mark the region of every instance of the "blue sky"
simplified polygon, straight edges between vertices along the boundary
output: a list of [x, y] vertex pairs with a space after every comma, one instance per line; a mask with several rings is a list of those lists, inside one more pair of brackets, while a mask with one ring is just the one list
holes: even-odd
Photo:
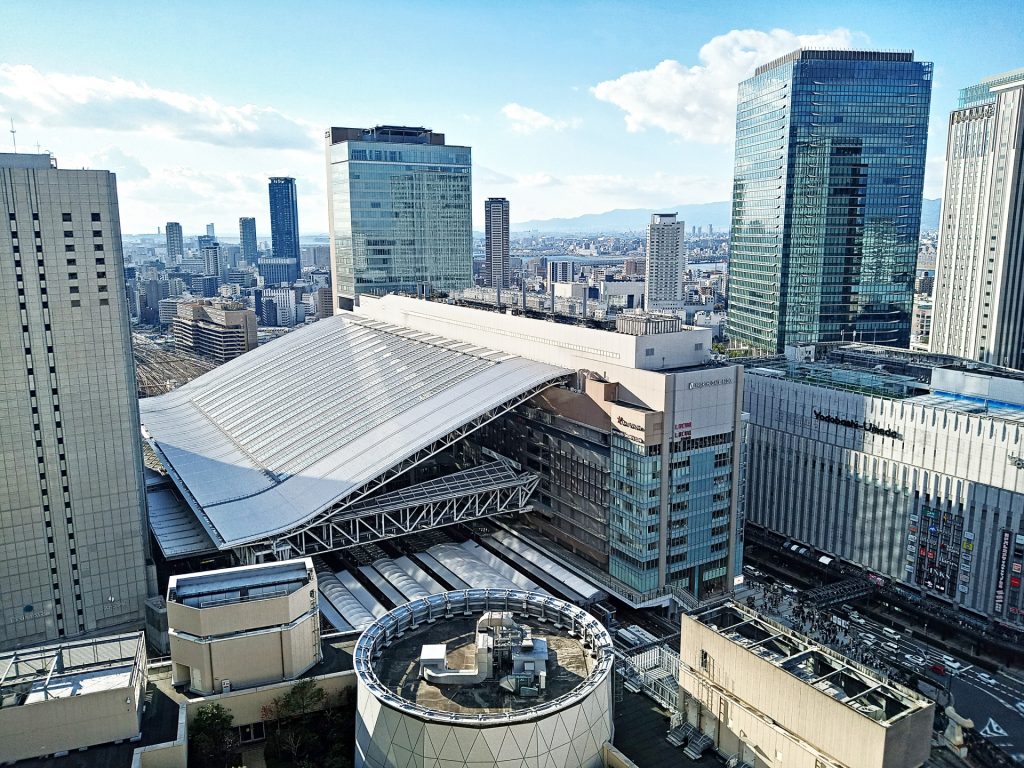
[[[212, 220], [222, 233], [236, 233], [238, 216], [255, 216], [260, 234], [268, 232], [266, 178], [290, 174], [299, 180], [301, 230], [310, 234], [327, 231], [322, 133], [328, 125], [424, 124], [473, 149], [477, 221], [486, 196], [509, 196], [513, 221], [576, 215], [622, 207], [654, 207], [728, 199], [733, 165], [732, 127], [736, 83], [760, 63], [804, 43], [859, 48], [915, 50], [917, 58], [936, 63], [926, 196], [941, 195], [946, 120], [960, 87], [1024, 64], [1024, 17], [1019, 2], [786, 2], [481, 2], [262, 2], [90, 3], [5, 1], [0, 70], [0, 122], [14, 118], [21, 151], [52, 150], [62, 167], [104, 167], [118, 172], [123, 232], [151, 232], [168, 220], [179, 220], [190, 234]], [[8, 138], [0, 134], [0, 149], [11, 151]]]

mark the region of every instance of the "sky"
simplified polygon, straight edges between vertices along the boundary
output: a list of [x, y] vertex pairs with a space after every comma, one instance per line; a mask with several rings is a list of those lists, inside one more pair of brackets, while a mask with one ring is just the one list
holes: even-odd
[[[269, 234], [267, 177], [294, 176], [298, 182], [300, 231], [312, 235], [328, 231], [323, 134], [329, 126], [420, 125], [445, 133], [449, 143], [473, 147], [474, 222], [480, 227], [486, 197], [509, 197], [512, 222], [639, 208], [728, 200], [732, 181], [736, 87], [756, 66], [801, 46], [909, 50], [935, 64], [925, 197], [941, 197], [947, 120], [960, 88], [1024, 64], [1024, 17], [1018, 0], [807, 2], [803, 0], [694, 0], [671, 2], [402, 2], [233, 2], [89, 2], [4, 0], [4, 43], [0, 50], [0, 127], [8, 128], [13, 117], [19, 151], [51, 151], [63, 168], [88, 167], [116, 171], [123, 233], [153, 233], [167, 221], [180, 221], [187, 235], [199, 233], [212, 221], [221, 235], [236, 236], [239, 216], [255, 216], [260, 237]], [[0, 131], [0, 151], [11, 151], [11, 136]]]

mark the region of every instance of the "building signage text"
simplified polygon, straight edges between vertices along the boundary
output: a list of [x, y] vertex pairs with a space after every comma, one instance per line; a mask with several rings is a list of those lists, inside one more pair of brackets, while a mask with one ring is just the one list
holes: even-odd
[[640, 432], [644, 432], [645, 430], [643, 426], [630, 422], [621, 416], [616, 419], [617, 424]]
[[695, 390], [718, 386], [728, 385], [733, 383], [732, 378], [722, 378], [704, 381], [693, 381], [689, 382], [688, 387], [689, 390]]
[[998, 574], [995, 594], [994, 611], [1001, 614], [1003, 611], [1005, 596], [1006, 571], [1012, 535], [1010, 531], [1004, 530], [1002, 533], [999, 558]]
[[813, 411], [815, 419], [847, 428], [862, 430], [877, 435], [894, 439], [903, 440], [903, 436], [900, 432], [882, 427], [868, 422], [862, 422], [827, 414], [816, 409]]

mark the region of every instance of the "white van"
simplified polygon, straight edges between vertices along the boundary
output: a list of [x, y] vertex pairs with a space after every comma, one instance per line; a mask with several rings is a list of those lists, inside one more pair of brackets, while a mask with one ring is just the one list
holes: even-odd
[[900, 633], [888, 627], [883, 627], [882, 632], [888, 637], [894, 639], [898, 639], [901, 637]]

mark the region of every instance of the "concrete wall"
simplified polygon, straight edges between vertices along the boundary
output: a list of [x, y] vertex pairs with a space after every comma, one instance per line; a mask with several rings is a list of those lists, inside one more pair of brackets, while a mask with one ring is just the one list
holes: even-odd
[[[757, 656], [688, 616], [683, 617], [681, 646], [681, 686], [701, 707], [700, 713], [688, 711], [689, 720], [713, 737], [725, 753], [735, 753], [745, 747], [747, 754], [760, 753], [763, 764], [774, 765], [784, 759], [787, 768], [816, 768], [817, 761], [857, 768], [915, 768], [923, 764], [929, 754], [933, 708], [928, 707], [904, 716], [897, 726], [888, 727], [865, 716], [764, 659]], [[707, 654], [706, 669], [702, 667], [702, 652]]]
[[202, 637], [219, 635], [271, 626], [287, 624], [308, 610], [310, 602], [309, 591], [317, 588], [313, 585], [295, 590], [290, 595], [198, 608], [191, 607], [175, 601], [167, 601], [168, 623], [174, 630]]
[[140, 731], [143, 674], [137, 670], [134, 685], [90, 693], [82, 696], [60, 698], [0, 709], [0, 758], [5, 762], [76, 750], [83, 747], [129, 739], [138, 735]]
[[171, 657], [175, 665], [174, 684], [185, 683], [191, 675], [184, 668], [199, 669], [202, 686], [195, 690], [199, 693], [215, 693], [221, 691], [222, 680], [230, 680], [233, 687], [251, 686], [293, 678], [301, 674], [318, 661], [318, 614], [314, 613], [293, 626], [274, 628], [262, 631], [201, 640], [175, 634], [170, 635]]

